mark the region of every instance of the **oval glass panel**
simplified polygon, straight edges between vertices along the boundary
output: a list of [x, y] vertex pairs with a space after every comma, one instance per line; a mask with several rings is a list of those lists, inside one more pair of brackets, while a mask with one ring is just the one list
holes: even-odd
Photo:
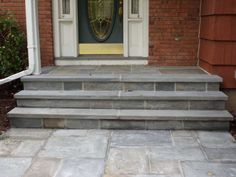
[[97, 41], [102, 42], [106, 40], [111, 34], [113, 27], [115, 19], [115, 0], [88, 0], [88, 18], [91, 30], [91, 31], [93, 35]]

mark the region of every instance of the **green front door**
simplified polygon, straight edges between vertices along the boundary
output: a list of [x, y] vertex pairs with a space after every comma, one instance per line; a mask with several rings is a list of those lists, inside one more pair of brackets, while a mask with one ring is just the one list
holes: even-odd
[[123, 0], [79, 0], [79, 40], [80, 54], [123, 54]]

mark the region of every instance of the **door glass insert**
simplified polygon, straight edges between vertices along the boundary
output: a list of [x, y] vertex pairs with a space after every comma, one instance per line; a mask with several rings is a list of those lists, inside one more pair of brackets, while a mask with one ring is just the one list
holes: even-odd
[[91, 30], [91, 31], [93, 35], [97, 41], [102, 42], [106, 40], [110, 35], [111, 34], [115, 19], [115, 0], [88, 0], [88, 18]]
[[131, 13], [134, 14], [139, 14], [139, 0], [132, 0], [131, 7]]
[[62, 14], [67, 15], [71, 14], [70, 13], [70, 0], [62, 0]]

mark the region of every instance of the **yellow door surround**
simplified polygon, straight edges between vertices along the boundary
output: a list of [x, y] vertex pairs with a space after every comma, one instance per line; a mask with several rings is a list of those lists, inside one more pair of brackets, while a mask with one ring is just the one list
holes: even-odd
[[82, 43], [84, 44], [79, 44], [79, 54], [82, 55], [107, 55], [118, 54], [122, 55], [123, 53], [123, 44], [108, 43], [104, 44], [96, 43], [97, 44], [91, 43]]

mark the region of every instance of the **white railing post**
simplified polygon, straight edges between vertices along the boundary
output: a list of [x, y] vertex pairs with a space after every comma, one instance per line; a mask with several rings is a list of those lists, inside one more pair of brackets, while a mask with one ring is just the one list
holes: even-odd
[[40, 46], [39, 30], [38, 13], [38, 0], [25, 0], [26, 14], [26, 23], [27, 33], [28, 51], [29, 65], [29, 69], [33, 69], [32, 74], [40, 74], [41, 72], [41, 65]]

